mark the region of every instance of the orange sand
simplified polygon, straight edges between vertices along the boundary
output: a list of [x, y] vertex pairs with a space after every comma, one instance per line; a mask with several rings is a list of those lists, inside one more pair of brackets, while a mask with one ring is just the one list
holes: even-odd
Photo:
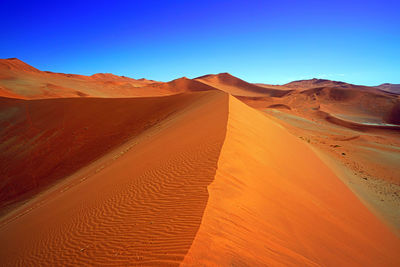
[[[201, 221], [202, 214], [207, 203], [207, 187], [214, 178], [219, 153], [225, 134], [228, 103], [228, 95], [216, 92], [203, 95], [189, 107], [185, 108], [157, 126], [149, 129], [132, 142], [136, 144], [111, 164], [75, 186], [40, 199], [44, 203], [19, 217], [17, 213], [14, 218], [0, 228], [0, 258], [3, 265], [52, 266], [61, 264], [115, 266], [141, 264], [175, 265], [181, 261], [190, 247]], [[82, 179], [77, 175], [74, 179]]]
[[111, 149], [120, 145], [163, 120], [186, 106], [190, 105], [203, 94], [199, 93], [164, 97], [142, 98], [108, 99], [82, 98], [78, 99], [56, 99], [30, 100], [2, 99], [0, 103], [0, 114], [4, 114], [0, 123], [0, 167], [2, 171], [3, 179], [0, 185], [0, 209], [4, 206], [27, 197], [40, 190], [53, 182], [68, 176], [89, 163], [107, 153]]
[[263, 86], [259, 86], [255, 84], [249, 83], [236, 77], [235, 77], [228, 73], [222, 73], [215, 75], [207, 75], [196, 78], [195, 80], [216, 88], [223, 91], [236, 96], [245, 96], [254, 97], [256, 96], [261, 97], [265, 96], [280, 97], [290, 93], [290, 91], [284, 89], [280, 90], [272, 86], [271, 87]]
[[273, 266], [399, 266], [400, 240], [361, 203], [354, 195], [305, 144], [268, 118], [230, 97], [227, 134], [218, 163], [216, 178], [208, 188], [210, 196], [199, 231], [183, 265], [192, 266], [260, 266], [264, 265]]
[[[59, 265], [120, 266], [132, 265], [147, 266], [361, 266], [400, 266], [400, 238], [384, 223], [389, 222], [396, 227], [398, 223], [400, 200], [396, 194], [400, 143], [398, 127], [364, 126], [362, 122], [400, 123], [400, 97], [375, 88], [317, 79], [293, 82], [282, 86], [259, 85], [248, 83], [229, 74], [208, 75], [193, 79], [181, 78], [166, 83], [106, 74], [88, 76], [40, 71], [17, 59], [0, 60], [0, 214], [0, 266], [55, 266]], [[323, 153], [343, 164], [330, 163]], [[354, 177], [344, 179], [341, 175], [354, 173]]]

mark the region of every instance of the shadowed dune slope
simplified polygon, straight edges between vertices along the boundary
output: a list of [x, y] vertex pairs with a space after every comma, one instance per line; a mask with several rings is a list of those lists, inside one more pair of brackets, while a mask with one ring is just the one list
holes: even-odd
[[0, 182], [0, 208], [12, 203], [30, 196], [55, 181], [69, 175], [106, 153], [111, 149], [123, 143], [175, 113], [181, 109], [191, 104], [206, 93], [191, 93], [165, 97], [112, 99], [90, 98], [29, 100], [10, 99], [2, 98], [0, 102], [0, 170], [2, 178]]
[[250, 108], [233, 97], [230, 97], [227, 135], [222, 148], [215, 179], [208, 189], [210, 196], [198, 233], [189, 252], [184, 259], [183, 266], [398, 266], [400, 262], [398, 255], [400, 248], [400, 240], [360, 202], [357, 198], [332, 172], [309, 147], [266, 116]]
[[[141, 265], [176, 266], [181, 262], [189, 249], [197, 232], [208, 198], [207, 187], [214, 178], [219, 154], [225, 137], [228, 113], [228, 95], [221, 92], [197, 93], [196, 100], [132, 140], [131, 149], [123, 149], [122, 154], [116, 149], [114, 153], [121, 156], [103, 169], [67, 190], [63, 190], [47, 197], [43, 196], [36, 201], [41, 205], [28, 211], [22, 216], [17, 215], [0, 227], [0, 259], [4, 266], [55, 266], [61, 264], [83, 266], [122, 266]], [[78, 180], [82, 177], [72, 177]]]

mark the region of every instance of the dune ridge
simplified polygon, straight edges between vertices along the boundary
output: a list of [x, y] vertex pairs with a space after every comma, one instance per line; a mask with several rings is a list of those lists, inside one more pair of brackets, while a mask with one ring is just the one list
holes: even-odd
[[141, 90], [136, 89], [161, 82], [143, 79], [137, 79], [106, 73], [99, 73], [89, 76], [73, 74], [56, 73], [49, 71], [41, 71], [18, 59], [0, 59], [0, 96], [5, 97], [11, 97], [23, 99], [37, 99], [60, 98], [83, 97], [105, 97], [109, 98], [128, 97], [153, 96], [169, 95], [174, 92], [156, 90], [157, 88], [151, 87]]
[[222, 148], [216, 176], [213, 182], [208, 188], [210, 196], [200, 228], [189, 252], [186, 256], [182, 266], [224, 266], [239, 265], [258, 266], [262, 265], [283, 266], [327, 266], [394, 266], [399, 264], [398, 252], [400, 248], [400, 240], [359, 201], [353, 194], [314, 153], [310, 148], [273, 121], [230, 96], [227, 135]]
[[[249, 83], [226, 73], [189, 79], [185, 77], [168, 82], [129, 78], [108, 73], [100, 73], [89, 76], [40, 71], [17, 59], [0, 60], [0, 123], [0, 170], [3, 177], [0, 184], [0, 264], [7, 266], [50, 266], [59, 265], [120, 266], [126, 265], [149, 266], [330, 266], [399, 266], [400, 239], [391, 231], [398, 230], [399, 208], [397, 166], [400, 144], [398, 140], [399, 96], [373, 88], [320, 79], [297, 81], [282, 86]], [[342, 177], [342, 171], [351, 174], [351, 178]], [[345, 166], [336, 164], [336, 160], [344, 162]]]
[[0, 184], [0, 210], [6, 206], [29, 197], [56, 181], [69, 175], [105, 154], [112, 149], [120, 145], [194, 102], [203, 93], [189, 94], [164, 97], [109, 99], [95, 98], [26, 100], [14, 99], [0, 99], [0, 151], [0, 168], [3, 178]]
[[[0, 257], [3, 265], [42, 265], [53, 266], [62, 263], [73, 265], [95, 265], [110, 266], [133, 265], [147, 266], [152, 265], [177, 266], [188, 250], [200, 224], [202, 215], [208, 199], [207, 186], [214, 178], [219, 152], [225, 137], [228, 102], [228, 96], [220, 92], [200, 93], [192, 103], [171, 116], [145, 131], [132, 141], [134, 145], [108, 166], [100, 170], [77, 185], [50, 196], [43, 196], [40, 200], [43, 204], [16, 218], [1, 226], [0, 231]], [[75, 180], [83, 178], [78, 175]]]
[[236, 77], [235, 77], [228, 73], [221, 73], [214, 75], [207, 75], [195, 78], [194, 80], [199, 81], [203, 83], [219, 89], [230, 94], [237, 96], [260, 96], [281, 97], [289, 94], [292, 90], [280, 90], [273, 87], [259, 86], [255, 84], [249, 83]]
[[395, 94], [400, 94], [400, 84], [397, 84], [385, 83], [378, 86], [374, 86], [377, 88], [383, 91]]
[[16, 58], [9, 58], [7, 59], [0, 59], [0, 68], [2, 68], [14, 71], [19, 71], [36, 72], [40, 72], [39, 70], [24, 62]]

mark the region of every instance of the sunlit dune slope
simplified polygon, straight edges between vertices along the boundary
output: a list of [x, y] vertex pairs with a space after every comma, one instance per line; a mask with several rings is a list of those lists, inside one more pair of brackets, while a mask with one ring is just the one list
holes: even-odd
[[4, 98], [0, 99], [0, 169], [2, 178], [0, 182], [0, 208], [38, 192], [47, 185], [72, 173], [117, 146], [130, 139], [194, 102], [202, 93], [163, 97], [114, 99], [86, 98], [28, 100], [10, 99]]
[[228, 105], [228, 95], [221, 92], [199, 92], [188, 98], [192, 103], [181, 108], [166, 119], [149, 128], [133, 139], [106, 156], [111, 158], [109, 163], [102, 158], [87, 167], [93, 170], [93, 175], [82, 177], [78, 173], [70, 179], [74, 186], [59, 186], [56, 192], [44, 194], [16, 212], [0, 228], [0, 258], [3, 265], [43, 266], [70, 265], [110, 266], [155, 265], [161, 266], [178, 265], [189, 249], [200, 225], [203, 212], [206, 206], [208, 197], [207, 187], [214, 179], [219, 154], [226, 132]]
[[220, 155], [216, 177], [208, 189], [210, 197], [199, 230], [189, 252], [185, 257], [184, 266], [375, 266], [398, 266], [400, 262], [398, 255], [400, 248], [400, 240], [359, 201], [355, 196], [333, 173], [304, 142], [290, 134], [283, 128], [264, 115], [250, 108], [233, 97], [230, 97], [227, 135]]
[[265, 96], [280, 97], [290, 93], [290, 90], [280, 90], [273, 88], [268, 88], [259, 86], [255, 84], [249, 83], [231, 75], [228, 73], [222, 73], [215, 75], [205, 75], [194, 79], [196, 80], [231, 94], [237, 96]]
[[20, 60], [16, 58], [10, 58], [8, 59], [0, 59], [0, 66], [1, 70], [15, 71], [34, 72], [38, 73], [40, 72], [39, 70]]

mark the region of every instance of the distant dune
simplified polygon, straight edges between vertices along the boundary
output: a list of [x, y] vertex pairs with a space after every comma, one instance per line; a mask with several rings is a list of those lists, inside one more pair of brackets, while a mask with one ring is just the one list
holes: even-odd
[[385, 83], [375, 87], [383, 91], [396, 94], [400, 94], [400, 84], [395, 84]]
[[300, 80], [291, 82], [283, 85], [283, 86], [296, 89], [309, 89], [317, 87], [326, 87], [339, 86], [344, 88], [352, 85], [343, 82], [333, 81], [330, 80], [313, 78], [314, 79], [304, 80]]
[[288, 92], [284, 90], [280, 90], [273, 88], [268, 88], [259, 86], [254, 84], [248, 83], [227, 73], [223, 73], [215, 75], [205, 75], [194, 79], [209, 85], [231, 94], [237, 96], [265, 96], [278, 97], [286, 95]]
[[[100, 73], [89, 76], [71, 74], [55, 73], [47, 71], [40, 71], [17, 59], [0, 59], [0, 96], [9, 97], [17, 97], [23, 99], [37, 99], [67, 97], [127, 97], [169, 95], [172, 93], [167, 90], [162, 90], [155, 87], [145, 87], [158, 82], [144, 79], [140, 79], [136, 80], [131, 78], [109, 74]], [[144, 87], [140, 90], [135, 89], [139, 87]]]
[[0, 265], [5, 266], [180, 266], [400, 266], [400, 97], [392, 90], [318, 79], [296, 81], [283, 85], [252, 84], [226, 73], [207, 75], [192, 79], [184, 77], [168, 82], [160, 82], [101, 73], [88, 76], [41, 71], [17, 59], [1, 59], [0, 64], [0, 239]]

